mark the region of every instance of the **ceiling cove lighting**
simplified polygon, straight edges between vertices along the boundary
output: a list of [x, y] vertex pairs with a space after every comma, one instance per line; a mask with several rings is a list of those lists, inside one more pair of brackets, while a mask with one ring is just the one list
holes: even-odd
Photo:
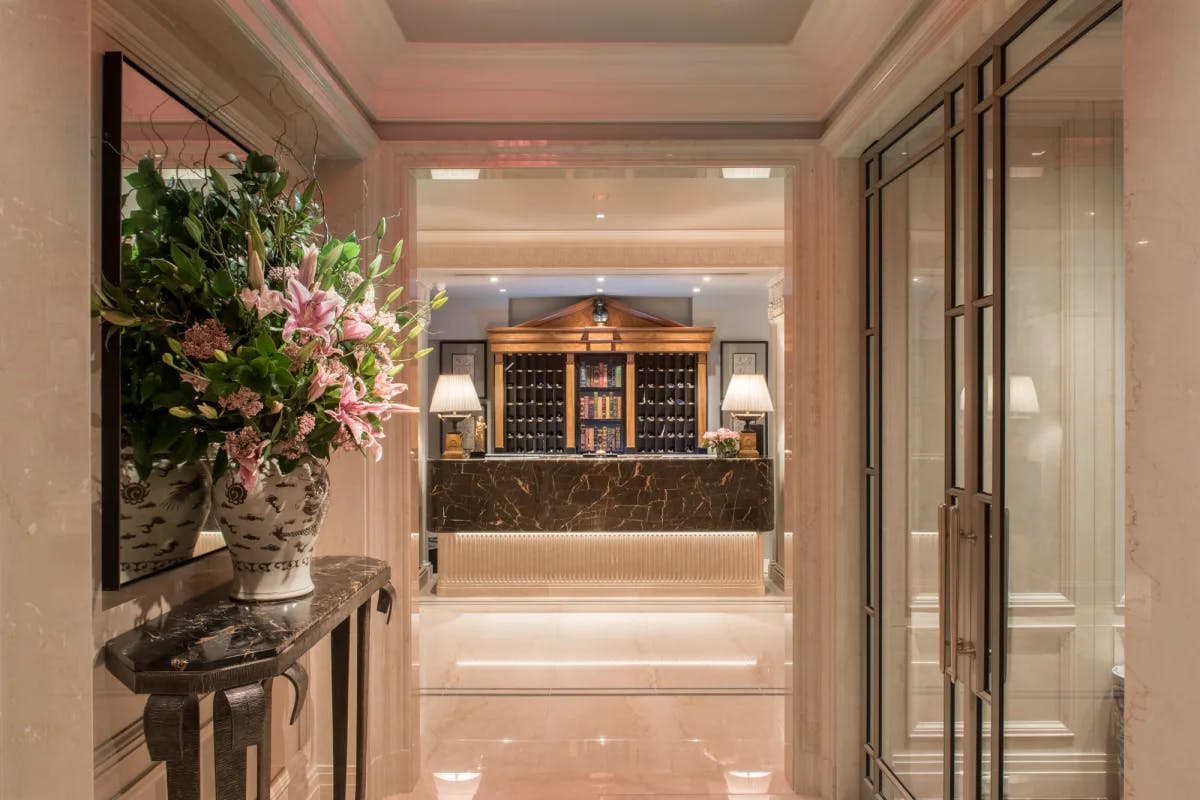
[[476, 180], [480, 178], [481, 169], [477, 168], [470, 169], [458, 168], [434, 168], [430, 170], [432, 179], [437, 180]]
[[505, 668], [540, 668], [566, 667], [589, 668], [612, 667], [712, 667], [741, 668], [756, 667], [759, 663], [758, 659], [743, 658], [741, 659], [588, 659], [568, 660], [546, 659], [505, 660], [497, 659], [465, 659], [455, 661], [457, 667]]
[[721, 167], [722, 177], [726, 179], [763, 179], [770, 178], [771, 168], [767, 167]]

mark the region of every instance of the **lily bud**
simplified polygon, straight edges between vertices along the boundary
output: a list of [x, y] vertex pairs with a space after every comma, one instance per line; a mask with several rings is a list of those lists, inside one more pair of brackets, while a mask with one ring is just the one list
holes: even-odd
[[219, 349], [213, 349], [213, 357], [219, 362], [224, 363], [228, 363], [228, 358], [227, 354], [223, 351]]
[[186, 419], [194, 417], [196, 415], [190, 410], [183, 406], [174, 406], [169, 409], [169, 413], [177, 418]]
[[313, 285], [316, 275], [316, 270], [319, 253], [318, 247], [312, 245], [304, 245], [302, 252], [302, 257], [299, 269], [298, 279], [302, 285], [309, 287]]
[[249, 234], [247, 234], [248, 264], [248, 283], [251, 288], [257, 289], [262, 287], [265, 279], [262, 262], [258, 252], [254, 247]]
[[219, 413], [214, 407], [204, 403], [199, 403], [197, 407], [203, 417], [210, 419], [216, 419]]
[[277, 414], [281, 412], [285, 408], [282, 402], [278, 400], [275, 400], [270, 407], [270, 413]]

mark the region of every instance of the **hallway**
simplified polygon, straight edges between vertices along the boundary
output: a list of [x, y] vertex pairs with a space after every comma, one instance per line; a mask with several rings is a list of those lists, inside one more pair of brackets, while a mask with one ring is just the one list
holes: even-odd
[[746, 600], [452, 600], [427, 595], [420, 603], [422, 777], [412, 798], [471, 800], [578, 798], [789, 798], [783, 773], [785, 670], [790, 623], [785, 597], [770, 596]]

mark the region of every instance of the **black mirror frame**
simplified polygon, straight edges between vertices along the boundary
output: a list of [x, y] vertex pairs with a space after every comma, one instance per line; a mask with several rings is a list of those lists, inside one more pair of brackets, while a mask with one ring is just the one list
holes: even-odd
[[[122, 139], [123, 77], [125, 68], [132, 69], [190, 112], [212, 129], [244, 150], [250, 149], [221, 126], [127, 58], [123, 51], [108, 51], [103, 54], [101, 84], [100, 211], [98, 225], [100, 272], [103, 279], [119, 285], [121, 280], [122, 175], [123, 162]], [[223, 548], [199, 555], [148, 575], [122, 582], [120, 573], [121, 363], [120, 336], [114, 336], [108, 343], [101, 338], [100, 351], [100, 484], [101, 588], [106, 591], [120, 590], [140, 580], [158, 575], [212, 554], [221, 552]]]

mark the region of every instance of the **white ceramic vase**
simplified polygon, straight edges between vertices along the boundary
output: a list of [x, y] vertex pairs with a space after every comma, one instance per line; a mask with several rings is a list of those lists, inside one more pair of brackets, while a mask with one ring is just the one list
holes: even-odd
[[248, 491], [231, 468], [213, 484], [213, 508], [233, 560], [234, 576], [231, 597], [236, 600], [251, 602], [267, 602], [303, 596], [313, 591], [310, 569], [316, 539], [327, 510], [330, 480], [324, 464], [312, 458], [305, 458], [287, 475], [280, 474], [277, 463], [269, 460], [260, 469], [257, 484]]
[[175, 466], [167, 461], [155, 461], [145, 480], [139, 477], [130, 452], [121, 455], [119, 561], [120, 577], [123, 582], [146, 576], [191, 558], [210, 508], [211, 480], [207, 467], [200, 463]]

